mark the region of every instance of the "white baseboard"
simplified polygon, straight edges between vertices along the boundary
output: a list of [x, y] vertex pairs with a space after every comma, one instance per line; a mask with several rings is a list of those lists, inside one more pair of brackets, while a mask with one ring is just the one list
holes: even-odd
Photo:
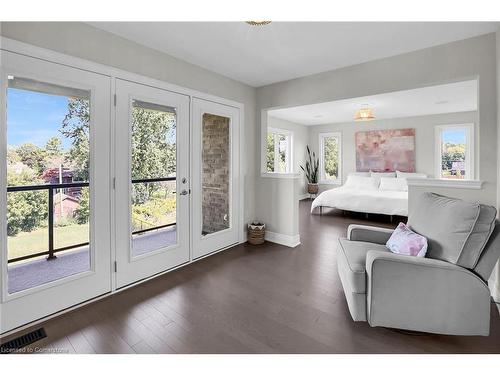
[[299, 195], [299, 200], [302, 200], [307, 199], [311, 196], [310, 195], [306, 193], [306, 194]]
[[283, 245], [288, 247], [292, 247], [292, 248], [297, 246], [300, 245], [300, 235], [298, 235], [292, 236], [274, 232], [266, 231], [265, 236], [265, 240], [275, 243]]

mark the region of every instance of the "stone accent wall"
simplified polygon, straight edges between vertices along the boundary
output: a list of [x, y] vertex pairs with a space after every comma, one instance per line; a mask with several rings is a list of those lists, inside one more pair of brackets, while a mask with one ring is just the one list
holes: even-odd
[[210, 114], [204, 114], [202, 125], [202, 160], [203, 164], [202, 185], [202, 209], [203, 221], [202, 232], [206, 234], [215, 232], [229, 228], [230, 221], [229, 214], [230, 151], [230, 141], [229, 118], [219, 116]]

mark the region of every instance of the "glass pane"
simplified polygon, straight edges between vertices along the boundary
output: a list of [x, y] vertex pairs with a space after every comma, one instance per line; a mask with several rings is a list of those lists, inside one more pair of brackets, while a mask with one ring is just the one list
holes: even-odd
[[464, 179], [468, 173], [466, 169], [467, 133], [466, 129], [456, 128], [458, 129], [447, 129], [442, 131], [441, 138], [442, 142], [441, 147], [441, 177], [449, 179]]
[[325, 179], [329, 181], [333, 181], [337, 180], [338, 176], [338, 164], [339, 160], [338, 147], [338, 137], [324, 137], [323, 140], [324, 167]]
[[90, 92], [17, 77], [10, 77], [7, 92], [7, 179], [8, 275], [8, 291], [12, 293], [33, 287], [90, 269], [89, 232], [89, 159]]
[[287, 162], [287, 148], [288, 144], [287, 137], [281, 134], [276, 134], [277, 139], [278, 143], [278, 170], [277, 172], [281, 173], [285, 173], [287, 172], [286, 168]]
[[272, 133], [268, 133], [267, 138], [267, 172], [274, 172], [275, 168], [274, 163], [275, 159], [274, 150], [274, 134]]
[[176, 220], [176, 113], [174, 108], [138, 101], [134, 101], [132, 105], [132, 153], [131, 164], [132, 188], [131, 205], [132, 256], [137, 256], [161, 249], [177, 243]]
[[226, 229], [230, 228], [230, 122], [229, 118], [207, 113], [203, 115], [202, 124], [202, 220], [202, 235], [206, 235]]

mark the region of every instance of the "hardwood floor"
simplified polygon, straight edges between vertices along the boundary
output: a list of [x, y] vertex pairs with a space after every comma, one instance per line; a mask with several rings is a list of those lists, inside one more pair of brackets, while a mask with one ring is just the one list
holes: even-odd
[[293, 249], [270, 243], [261, 246], [241, 245], [160, 277], [153, 280], [44, 323], [48, 337], [32, 345], [30, 349], [40, 348], [48, 352], [87, 353], [500, 353], [500, 317], [495, 305], [491, 305], [491, 335], [487, 337], [467, 337], [403, 333], [383, 328], [370, 328], [368, 324], [351, 320], [337, 273], [335, 249], [338, 236], [344, 236], [349, 223], [381, 224], [326, 211], [322, 216], [309, 214], [310, 201], [301, 201], [300, 206], [301, 245]]

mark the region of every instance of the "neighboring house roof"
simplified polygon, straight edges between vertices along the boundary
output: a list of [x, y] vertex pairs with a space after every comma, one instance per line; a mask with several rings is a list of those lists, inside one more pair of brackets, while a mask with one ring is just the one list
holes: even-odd
[[[46, 180], [49, 179], [58, 178], [60, 173], [59, 168], [48, 168], [43, 172], [42, 177], [42, 178]], [[73, 171], [72, 171], [67, 168], [63, 168], [62, 173], [62, 177], [65, 178], [72, 178], [73, 176]]]

